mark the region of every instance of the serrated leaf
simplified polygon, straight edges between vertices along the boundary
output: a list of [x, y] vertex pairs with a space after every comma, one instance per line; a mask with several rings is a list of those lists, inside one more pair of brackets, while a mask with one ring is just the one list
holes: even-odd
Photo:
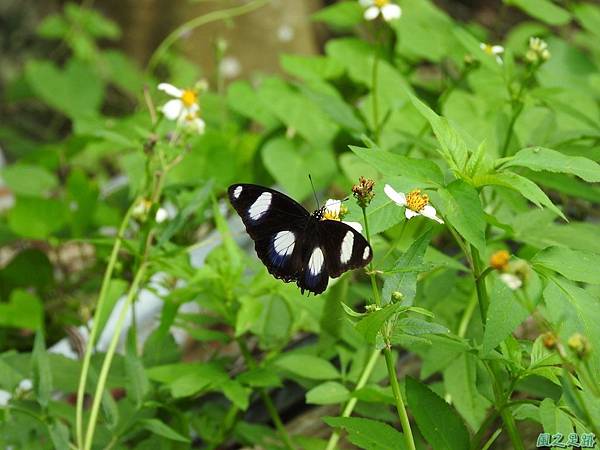
[[442, 202], [438, 206], [445, 218], [465, 240], [476, 247], [481, 253], [485, 252], [485, 229], [486, 225], [484, 212], [479, 197], [477, 190], [472, 186], [461, 180], [456, 180], [443, 189], [439, 189], [438, 193]]
[[33, 373], [33, 382], [34, 390], [36, 394], [36, 398], [38, 402], [44, 409], [48, 407], [52, 391], [52, 374], [49, 360], [44, 341], [44, 334], [41, 330], [36, 333], [32, 355]]
[[406, 448], [403, 435], [386, 423], [364, 418], [348, 417], [326, 417], [323, 419], [329, 426], [344, 428], [348, 433], [348, 440], [361, 448], [369, 450], [402, 450]]
[[490, 352], [508, 336], [512, 333], [517, 326], [529, 315], [528, 311], [517, 301], [514, 294], [503, 282], [496, 280], [493, 287], [490, 291], [490, 303], [487, 315], [483, 340], [482, 354], [486, 355]]
[[394, 304], [389, 304], [378, 310], [370, 313], [363, 319], [356, 323], [355, 328], [358, 332], [362, 334], [366, 341], [371, 344], [375, 344], [377, 335], [387, 319], [404, 307], [399, 303]]
[[[402, 305], [412, 305], [416, 293], [417, 277], [418, 271], [412, 271], [410, 272], [401, 272], [395, 273], [385, 278], [382, 294], [383, 303], [385, 304], [391, 301], [392, 294], [396, 291], [400, 292], [403, 296], [401, 302]], [[432, 236], [432, 228], [430, 228], [414, 241], [406, 252], [398, 258], [391, 270], [414, 266], [419, 266], [422, 264], [424, 255]]]
[[409, 407], [422, 434], [435, 450], [463, 450], [469, 447], [469, 434], [463, 422], [453, 408], [425, 385], [410, 377], [406, 378], [406, 393]]
[[569, 156], [551, 149], [540, 147], [532, 147], [523, 149], [518, 152], [505, 163], [504, 167], [518, 166], [528, 168], [535, 171], [546, 171], [572, 174], [577, 176], [588, 182], [600, 182], [600, 164], [590, 159], [580, 156]]
[[309, 390], [306, 394], [306, 403], [311, 404], [317, 404], [321, 405], [342, 403], [348, 400], [350, 393], [346, 387], [340, 383], [332, 381], [327, 381], [327, 382], [320, 384]]
[[583, 250], [575, 250], [564, 247], [549, 247], [537, 253], [532, 260], [533, 266], [540, 266], [554, 271], [562, 275], [571, 280], [594, 284], [600, 284], [600, 254]]
[[327, 360], [312, 355], [295, 353], [288, 353], [277, 359], [274, 364], [278, 367], [301, 377], [318, 380], [336, 379], [340, 377], [338, 370]]
[[153, 418], [149, 419], [143, 419], [138, 422], [144, 428], [158, 435], [173, 441], [179, 442], [183, 442], [187, 443], [191, 440], [187, 437], [182, 435], [158, 419]]

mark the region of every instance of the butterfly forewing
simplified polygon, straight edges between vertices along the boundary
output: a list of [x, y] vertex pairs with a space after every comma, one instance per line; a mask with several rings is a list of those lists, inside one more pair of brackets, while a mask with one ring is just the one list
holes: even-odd
[[228, 192], [230, 201], [242, 219], [248, 233], [254, 241], [257, 254], [272, 275], [287, 282], [295, 281], [303, 293], [305, 290], [318, 294], [326, 289], [330, 277], [336, 278], [348, 270], [365, 266], [372, 260], [372, 249], [362, 235], [345, 223], [331, 220], [320, 220], [288, 196], [268, 188], [251, 184], [236, 184], [229, 187]]

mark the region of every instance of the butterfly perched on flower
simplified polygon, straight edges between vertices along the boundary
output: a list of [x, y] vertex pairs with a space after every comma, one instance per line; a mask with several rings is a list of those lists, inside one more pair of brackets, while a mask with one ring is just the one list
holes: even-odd
[[372, 250], [366, 239], [351, 226], [338, 220], [330, 220], [325, 217], [326, 206], [316, 209], [312, 214], [297, 202], [281, 192], [262, 186], [251, 184], [233, 184], [228, 189], [228, 195], [232, 205], [240, 216], [250, 237], [254, 240], [257, 254], [270, 273], [275, 277], [286, 282], [296, 282], [302, 293], [306, 291], [319, 294], [325, 291], [330, 277], [335, 278], [348, 270], [363, 267], [372, 260]]

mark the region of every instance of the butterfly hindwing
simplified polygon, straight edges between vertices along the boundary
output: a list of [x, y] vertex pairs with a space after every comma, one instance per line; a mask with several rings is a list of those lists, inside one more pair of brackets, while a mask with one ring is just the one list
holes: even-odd
[[251, 184], [234, 184], [228, 188], [229, 199], [241, 218], [249, 235], [254, 241], [257, 254], [272, 275], [287, 282], [295, 281], [302, 292], [306, 290], [320, 295], [326, 288], [330, 277], [335, 278], [348, 270], [365, 266], [372, 260], [372, 250], [365, 238], [358, 232], [343, 222], [331, 220], [321, 220], [323, 209], [317, 211], [312, 215], [298, 203], [284, 194], [269, 188]]
[[250, 184], [237, 184], [229, 187], [228, 192], [230, 201], [242, 219], [248, 233], [254, 241], [257, 254], [272, 275], [287, 282], [295, 281], [302, 268], [303, 243], [306, 225], [310, 217], [309, 212], [299, 204], [289, 197], [277, 191], [261, 186]]

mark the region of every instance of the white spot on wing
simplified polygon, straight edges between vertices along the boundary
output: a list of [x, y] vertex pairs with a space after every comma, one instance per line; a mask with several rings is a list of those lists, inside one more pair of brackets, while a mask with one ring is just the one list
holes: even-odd
[[322, 250], [317, 246], [313, 251], [311, 255], [308, 263], [308, 267], [310, 274], [314, 276], [320, 273], [324, 262], [324, 256]]
[[273, 242], [274, 248], [277, 254], [284, 257], [291, 255], [294, 249], [295, 243], [295, 236], [293, 232], [289, 231], [279, 231], [275, 236]]
[[243, 187], [241, 185], [236, 187], [233, 193], [234, 198], [237, 199], [238, 199], [241, 194]]
[[260, 219], [268, 210], [270, 206], [272, 198], [272, 194], [269, 192], [263, 192], [251, 206], [248, 212], [250, 219], [256, 221]]
[[370, 249], [367, 245], [367, 247], [365, 247], [365, 249], [363, 253], [363, 260], [369, 259], [368, 258], [370, 254]]
[[351, 258], [353, 249], [354, 234], [348, 230], [342, 241], [341, 245], [341, 249], [340, 260], [342, 264], [346, 264]]

